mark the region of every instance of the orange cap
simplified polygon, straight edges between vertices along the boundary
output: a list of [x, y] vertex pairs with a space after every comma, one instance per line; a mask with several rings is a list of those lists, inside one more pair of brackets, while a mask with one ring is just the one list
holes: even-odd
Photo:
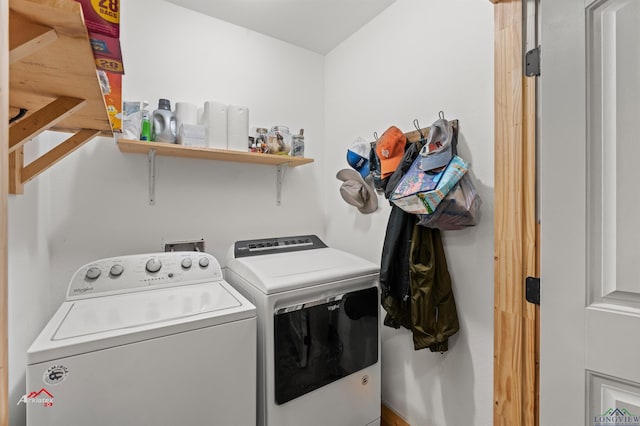
[[406, 143], [406, 138], [402, 131], [394, 126], [392, 126], [385, 131], [376, 144], [376, 153], [380, 161], [381, 174], [381, 178], [384, 179], [393, 173], [401, 161], [403, 156]]

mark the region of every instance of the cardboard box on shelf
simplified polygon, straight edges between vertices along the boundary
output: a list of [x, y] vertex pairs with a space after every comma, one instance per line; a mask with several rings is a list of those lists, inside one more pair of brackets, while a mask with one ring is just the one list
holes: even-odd
[[122, 132], [122, 124], [121, 120], [122, 114], [122, 75], [102, 70], [99, 70], [98, 73], [104, 98], [106, 107], [113, 131], [118, 132]]
[[119, 14], [120, 0], [75, 0], [81, 4], [86, 25], [89, 31], [104, 34], [112, 37], [119, 38]]
[[81, 4], [84, 18], [93, 51], [99, 79], [107, 111], [113, 132], [122, 132], [122, 76], [124, 72], [121, 49], [119, 40], [120, 0], [74, 0]]

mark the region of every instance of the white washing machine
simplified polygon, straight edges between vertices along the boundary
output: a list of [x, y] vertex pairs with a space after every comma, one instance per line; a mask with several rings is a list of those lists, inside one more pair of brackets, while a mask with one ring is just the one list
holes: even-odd
[[256, 308], [224, 280], [218, 261], [208, 254], [193, 251], [126, 256], [95, 261], [80, 268], [70, 282], [65, 300], [27, 352], [27, 394], [19, 402], [27, 404], [27, 425], [32, 426], [192, 425], [256, 425]]
[[230, 251], [225, 270], [225, 279], [256, 305], [258, 318], [258, 426], [355, 426], [378, 425], [380, 421], [380, 313], [378, 284], [379, 266], [349, 253], [327, 247], [316, 235], [237, 241]]

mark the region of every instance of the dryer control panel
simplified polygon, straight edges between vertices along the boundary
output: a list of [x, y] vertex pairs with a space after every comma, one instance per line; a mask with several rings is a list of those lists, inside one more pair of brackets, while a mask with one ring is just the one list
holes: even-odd
[[236, 258], [288, 252], [315, 249], [328, 247], [315, 235], [304, 235], [302, 236], [281, 237], [261, 239], [238, 241], [234, 243], [234, 257]]
[[223, 280], [222, 272], [218, 261], [210, 254], [199, 252], [164, 252], [156, 253], [124, 256], [98, 260], [85, 265], [76, 271], [68, 287], [67, 300], [146, 290], [163, 286], [169, 287]]

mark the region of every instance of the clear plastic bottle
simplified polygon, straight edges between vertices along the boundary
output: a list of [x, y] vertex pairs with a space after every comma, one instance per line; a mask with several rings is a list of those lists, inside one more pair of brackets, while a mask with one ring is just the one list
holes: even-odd
[[171, 143], [175, 143], [177, 134], [176, 129], [176, 120], [175, 113], [172, 112], [170, 102], [168, 99], [159, 99], [158, 109], [154, 111], [152, 115], [153, 129], [153, 141]]
[[297, 157], [304, 157], [304, 129], [300, 129], [299, 134], [292, 136], [291, 151], [290, 155]]

